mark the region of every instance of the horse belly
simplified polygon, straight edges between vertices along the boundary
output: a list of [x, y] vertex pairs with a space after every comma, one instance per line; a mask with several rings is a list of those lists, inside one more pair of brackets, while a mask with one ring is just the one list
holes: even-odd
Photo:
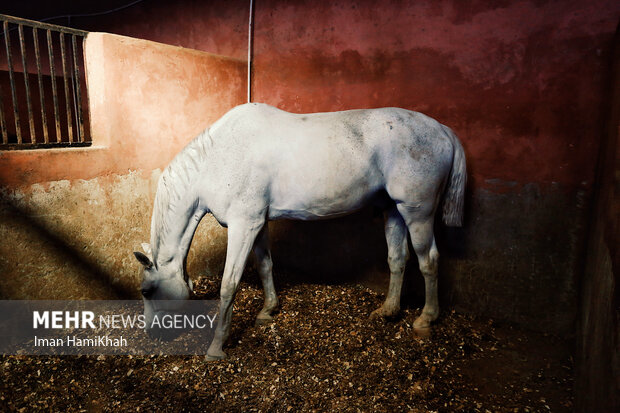
[[383, 188], [381, 175], [375, 166], [371, 164], [367, 156], [350, 157], [345, 156], [337, 157], [332, 150], [328, 156], [316, 158], [310, 152], [296, 162], [286, 162], [280, 165], [279, 171], [271, 186], [271, 200], [269, 208], [269, 219], [285, 218], [307, 220], [322, 219], [345, 215], [362, 208], [373, 195]]

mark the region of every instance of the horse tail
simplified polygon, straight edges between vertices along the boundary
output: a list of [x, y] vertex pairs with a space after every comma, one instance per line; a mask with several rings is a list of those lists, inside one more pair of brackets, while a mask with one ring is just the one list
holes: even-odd
[[465, 153], [462, 146], [457, 136], [448, 128], [444, 127], [447, 133], [450, 137], [453, 144], [454, 150], [452, 165], [448, 181], [448, 185], [445, 191], [443, 205], [443, 222], [448, 226], [462, 226], [463, 220], [464, 200], [464, 196], [467, 178]]

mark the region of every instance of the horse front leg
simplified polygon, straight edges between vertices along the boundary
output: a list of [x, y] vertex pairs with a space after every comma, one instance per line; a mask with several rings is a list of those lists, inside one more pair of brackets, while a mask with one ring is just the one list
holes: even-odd
[[215, 332], [214, 338], [207, 352], [207, 360], [218, 360], [226, 358], [226, 354], [221, 348], [229, 336], [232, 313], [232, 305], [246, 262], [248, 256], [257, 236], [263, 227], [265, 222], [263, 218], [261, 221], [243, 222], [231, 222], [229, 225], [226, 261], [220, 291], [220, 305], [218, 317], [218, 323]]
[[268, 224], [266, 223], [257, 238], [254, 247], [254, 253], [256, 257], [258, 271], [264, 290], [264, 305], [257, 317], [256, 322], [257, 325], [269, 323], [273, 320], [272, 314], [275, 311], [279, 304], [273, 281], [273, 275], [272, 270], [273, 266], [269, 247]]

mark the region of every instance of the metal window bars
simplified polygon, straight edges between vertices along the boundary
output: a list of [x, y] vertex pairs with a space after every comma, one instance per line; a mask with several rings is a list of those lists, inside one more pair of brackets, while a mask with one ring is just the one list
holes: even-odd
[[[0, 14], [0, 22], [2, 26], [0, 33], [0, 131], [1, 137], [0, 150], [74, 146], [87, 146], [91, 144], [83, 50], [84, 40], [88, 32], [14, 17]], [[14, 50], [19, 50], [20, 59], [14, 58]]]

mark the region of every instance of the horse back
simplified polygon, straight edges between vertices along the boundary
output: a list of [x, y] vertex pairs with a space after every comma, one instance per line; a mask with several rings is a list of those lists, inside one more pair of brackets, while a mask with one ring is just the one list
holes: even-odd
[[262, 104], [247, 104], [235, 108], [214, 125], [210, 131], [216, 146], [225, 147], [229, 161], [220, 168], [239, 178], [234, 180], [246, 191], [251, 190], [255, 192], [252, 196], [262, 198], [275, 216], [309, 219], [343, 214], [361, 207], [379, 191], [402, 188], [401, 193], [414, 192], [412, 202], [424, 198], [422, 193], [430, 191], [433, 198], [450, 170], [452, 155], [452, 144], [449, 136], [438, 122], [422, 114], [398, 108], [384, 108], [308, 114], [293, 114]]

